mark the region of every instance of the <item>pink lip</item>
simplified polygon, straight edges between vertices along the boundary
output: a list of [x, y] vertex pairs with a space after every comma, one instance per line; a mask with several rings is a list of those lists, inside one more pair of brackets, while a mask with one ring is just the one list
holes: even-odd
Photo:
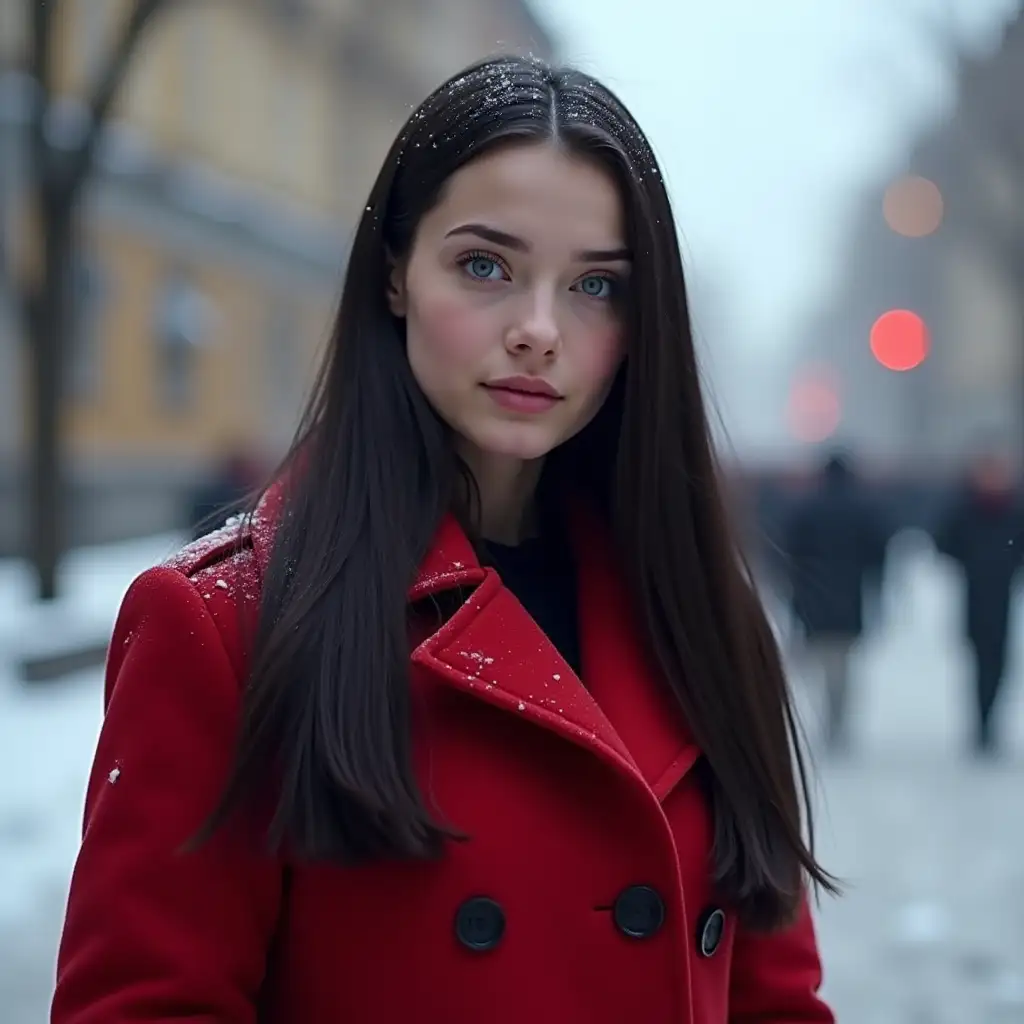
[[558, 391], [546, 381], [540, 378], [525, 376], [515, 376], [487, 382], [486, 387], [494, 388], [525, 393], [542, 395], [557, 399], [562, 397]]
[[547, 382], [537, 378], [518, 376], [489, 382], [483, 385], [496, 403], [511, 411], [527, 413], [540, 413], [549, 410], [561, 400], [562, 396]]

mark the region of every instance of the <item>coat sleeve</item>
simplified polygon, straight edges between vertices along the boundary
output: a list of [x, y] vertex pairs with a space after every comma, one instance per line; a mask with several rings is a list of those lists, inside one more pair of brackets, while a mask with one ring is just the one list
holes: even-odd
[[730, 986], [729, 1024], [835, 1024], [834, 1015], [818, 994], [822, 979], [822, 972], [813, 923], [809, 908], [805, 902], [795, 923], [783, 931], [771, 933], [758, 933], [741, 928], [736, 935]]
[[125, 1024], [187, 1020], [200, 1024], [252, 1024], [281, 898], [281, 868], [241, 822], [231, 823], [195, 852], [181, 851], [214, 808], [234, 753], [241, 691], [219, 629], [194, 583], [176, 570], [157, 567], [135, 581], [122, 605], [108, 657], [105, 716], [87, 789], [83, 841], [73, 874], [59, 956], [51, 1024]]

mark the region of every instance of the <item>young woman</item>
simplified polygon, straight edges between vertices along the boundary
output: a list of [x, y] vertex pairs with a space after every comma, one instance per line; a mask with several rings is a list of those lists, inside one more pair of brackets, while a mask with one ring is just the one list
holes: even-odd
[[821, 976], [806, 891], [832, 885], [801, 836], [805, 787], [779, 655], [726, 523], [700, 388], [672, 211], [651, 147], [620, 101], [589, 76], [504, 57], [478, 64], [439, 88], [411, 117], [386, 158], [354, 240], [329, 358], [291, 456], [244, 525], [199, 542], [133, 584], [116, 625], [109, 658], [106, 715], [87, 798], [84, 840], [74, 875], [59, 961], [52, 1024], [111, 1024], [178, 1020], [304, 1024], [435, 1021], [703, 1024], [833, 1021], [816, 992]]

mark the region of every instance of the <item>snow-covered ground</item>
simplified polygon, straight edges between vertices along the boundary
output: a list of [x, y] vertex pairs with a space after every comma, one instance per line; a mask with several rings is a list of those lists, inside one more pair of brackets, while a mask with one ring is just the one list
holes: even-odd
[[179, 535], [163, 535], [130, 542], [78, 550], [69, 556], [62, 572], [62, 598], [46, 608], [33, 600], [32, 577], [25, 563], [15, 560], [0, 560], [0, 716], [0, 928], [29, 918], [39, 898], [48, 898], [52, 884], [63, 885], [77, 845], [85, 774], [101, 719], [102, 673], [98, 669], [46, 683], [25, 684], [16, 671], [21, 657], [80, 643], [94, 643], [108, 638], [119, 603], [129, 583], [137, 574], [171, 554], [183, 542]]
[[178, 534], [164, 534], [116, 544], [82, 548], [69, 553], [61, 572], [60, 599], [47, 605], [35, 601], [32, 575], [26, 562], [16, 559], [0, 559], [0, 608], [4, 609], [0, 622], [0, 671], [20, 656], [45, 652], [81, 643], [89, 643], [109, 633], [112, 619], [128, 582], [143, 569], [164, 559], [181, 545], [183, 538]]
[[[842, 900], [824, 900], [819, 913], [819, 928], [826, 969], [826, 993], [843, 1024], [1024, 1024], [1024, 612], [1018, 600], [1014, 641], [1002, 707], [1006, 755], [995, 763], [977, 763], [965, 756], [971, 721], [967, 655], [958, 633], [957, 577], [953, 570], [936, 559], [926, 541], [910, 536], [898, 539], [892, 575], [887, 583], [885, 628], [862, 645], [856, 668], [856, 750], [848, 760], [820, 765], [819, 855], [827, 867], [849, 884]], [[797, 684], [804, 699], [813, 691], [797, 672]]]
[[[850, 884], [845, 899], [825, 902], [818, 913], [828, 992], [842, 1024], [983, 1024], [1024, 1023], [1024, 685], [1024, 615], [1020, 614], [1004, 710], [1008, 753], [1002, 762], [978, 766], [963, 756], [967, 726], [966, 657], [956, 630], [956, 574], [936, 559], [923, 539], [898, 538], [886, 592], [887, 622], [857, 654], [856, 749], [846, 761], [820, 764], [819, 852], [826, 865]], [[0, 669], [0, 1002], [3, 1024], [44, 1024], [63, 904], [77, 845], [84, 784], [100, 719], [102, 673], [91, 672], [56, 683], [25, 686]], [[66, 614], [81, 613], [108, 631], [120, 597], [133, 575], [172, 551], [178, 539], [165, 537], [80, 555], [69, 565]], [[796, 680], [807, 717], [814, 718], [813, 683], [796, 667]], [[19, 574], [0, 563], [0, 588]], [[32, 627], [31, 615], [23, 611], [24, 629]]]

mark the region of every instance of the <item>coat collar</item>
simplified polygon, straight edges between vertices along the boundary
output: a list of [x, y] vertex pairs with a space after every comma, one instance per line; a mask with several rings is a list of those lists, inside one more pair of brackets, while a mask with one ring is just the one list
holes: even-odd
[[[641, 779], [660, 801], [665, 799], [701, 754], [674, 700], [648, 658], [609, 531], [597, 515], [580, 501], [570, 504], [569, 527], [578, 573], [578, 606], [582, 680], [574, 671], [492, 569], [481, 566], [471, 543], [453, 516], [444, 517], [408, 595], [411, 603], [459, 587], [471, 590], [470, 596], [441, 627], [413, 649], [412, 660], [444, 682], [583, 747], [619, 769]], [[252, 543], [261, 575], [267, 565], [283, 497], [279, 488], [268, 493], [252, 523]]]
[[[486, 570], [480, 565], [473, 546], [453, 516], [447, 514], [441, 523], [408, 594], [411, 603], [457, 587], [477, 587], [484, 581]], [[271, 557], [276, 529], [283, 511], [285, 496], [285, 485], [279, 481], [269, 489], [260, 502], [251, 520], [249, 533], [260, 577], [264, 576]]]

